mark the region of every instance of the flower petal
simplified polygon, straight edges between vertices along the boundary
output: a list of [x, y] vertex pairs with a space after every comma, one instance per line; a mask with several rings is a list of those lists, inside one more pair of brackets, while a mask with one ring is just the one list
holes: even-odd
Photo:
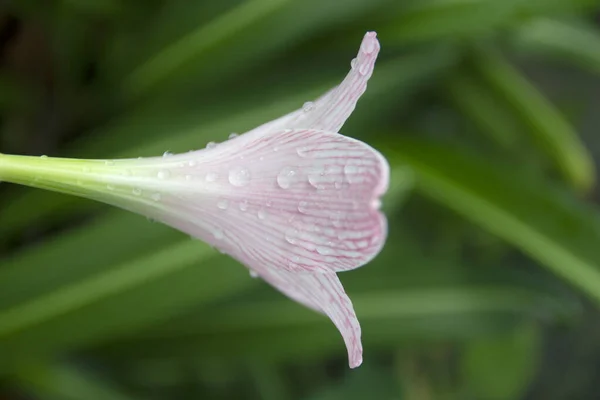
[[321, 273], [317, 274], [299, 273], [263, 268], [258, 274], [267, 282], [292, 299], [312, 309], [328, 316], [341, 333], [347, 348], [350, 368], [355, 368], [362, 364], [361, 329], [351, 301], [335, 273]]
[[380, 47], [375, 32], [368, 32], [364, 37], [357, 56], [351, 63], [351, 70], [341, 84], [331, 90], [315, 101], [306, 103], [303, 108], [286, 115], [278, 119], [262, 125], [249, 132], [259, 131], [303, 128], [308, 129], [316, 129], [334, 132], [339, 132], [341, 128], [353, 111], [359, 98], [366, 91], [367, 83], [373, 72], [374, 66]]
[[147, 181], [142, 188], [150, 196], [159, 195], [154, 208], [145, 209], [143, 213], [210, 243], [255, 270], [266, 264], [275, 269], [291, 271], [332, 272], [354, 269], [368, 262], [381, 250], [387, 235], [386, 219], [378, 209], [380, 196], [388, 189], [389, 167], [385, 159], [375, 150], [362, 142], [336, 133], [300, 129], [269, 133], [257, 132], [240, 136], [210, 149], [168, 157], [134, 162], [139, 167], [132, 170], [138, 176], [143, 165], [153, 168], [144, 174], [163, 177]]

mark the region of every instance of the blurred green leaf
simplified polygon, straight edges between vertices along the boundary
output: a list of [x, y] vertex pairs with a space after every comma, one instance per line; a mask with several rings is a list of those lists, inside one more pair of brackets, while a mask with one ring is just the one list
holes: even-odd
[[593, 300], [600, 301], [600, 247], [600, 223], [597, 210], [577, 202], [556, 188], [522, 173], [511, 173], [516, 170], [509, 164], [498, 164], [477, 154], [473, 154], [452, 146], [399, 139], [394, 145], [393, 154], [403, 160], [414, 169], [417, 179], [417, 189], [471, 221], [494, 233], [539, 261], [558, 275], [588, 294]]
[[466, 74], [461, 74], [452, 77], [449, 81], [447, 86], [451, 101], [469, 118], [480, 128], [480, 132], [487, 135], [491, 141], [501, 148], [514, 152], [518, 152], [522, 149], [523, 137], [523, 127], [512, 112], [490, 91], [478, 80]]
[[531, 130], [531, 134], [540, 147], [556, 165], [567, 181], [580, 191], [589, 191], [595, 183], [595, 170], [594, 161], [575, 130], [553, 105], [526, 79], [515, 70], [511, 65], [492, 49], [479, 49], [474, 58], [476, 67], [481, 75], [498, 94], [505, 98], [514, 111]]
[[[376, 259], [363, 268], [341, 275], [346, 291], [351, 297], [362, 326], [365, 348], [375, 349], [405, 340], [416, 341], [447, 339], [462, 340], [477, 336], [511, 329], [519, 320], [532, 318], [561, 319], [572, 317], [578, 311], [577, 303], [554, 288], [545, 284], [543, 279], [506, 268], [490, 271], [480, 271], [476, 268], [462, 266], [443, 260], [434, 261], [420, 254], [414, 242], [399, 231], [396, 224], [392, 229], [388, 244]], [[198, 309], [175, 318], [167, 325], [156, 325], [131, 337], [123, 337], [113, 342], [96, 348], [97, 354], [111, 358], [145, 360], [194, 356], [276, 361], [309, 359], [326, 354], [336, 354], [342, 357], [345, 351], [339, 334], [328, 319], [285, 298], [263, 282], [256, 290], [240, 298], [205, 309]]]
[[400, 390], [389, 370], [369, 366], [369, 363], [365, 363], [360, 369], [347, 374], [342, 381], [335, 385], [324, 390], [317, 394], [306, 397], [305, 400], [363, 400], [369, 398], [381, 400], [401, 400]]
[[52, 291], [39, 293], [0, 311], [0, 348], [3, 354], [2, 364], [14, 363], [25, 354], [53, 351], [59, 348], [70, 348], [134, 330], [153, 322], [163, 321], [174, 313], [180, 312], [187, 307], [230, 295], [253, 283], [242, 269], [227, 268], [222, 260], [218, 261], [219, 268], [209, 261], [214, 254], [205, 244], [189, 240], [157, 251], [126, 263], [108, 268], [91, 276], [55, 287]]
[[388, 36], [401, 43], [464, 37], [492, 32], [496, 28], [505, 23], [509, 22], [515, 10], [516, 0], [497, 1], [491, 0], [430, 0], [420, 2], [407, 10], [403, 10], [393, 24], [383, 29], [382, 35]]
[[468, 392], [476, 398], [491, 400], [509, 400], [522, 398], [532, 381], [540, 356], [540, 334], [536, 326], [526, 324], [507, 335], [476, 339], [468, 344], [461, 363], [461, 374]]
[[131, 400], [135, 397], [126, 395], [113, 386], [98, 377], [73, 367], [54, 364], [45, 365], [37, 363], [24, 363], [14, 371], [14, 380], [29, 394], [34, 395], [36, 399], [45, 400]]
[[581, 23], [567, 22], [545, 18], [536, 18], [523, 24], [516, 29], [511, 39], [511, 44], [521, 52], [547, 55], [557, 59], [569, 61], [594, 72], [600, 73], [600, 30], [596, 27]]
[[183, 37], [137, 68], [128, 79], [125, 95], [127, 97], [137, 97], [150, 89], [160, 81], [176, 73], [179, 67], [202, 54], [206, 49], [218, 45], [220, 41], [244, 29], [285, 4], [288, 0], [249, 0], [242, 3], [221, 16]]

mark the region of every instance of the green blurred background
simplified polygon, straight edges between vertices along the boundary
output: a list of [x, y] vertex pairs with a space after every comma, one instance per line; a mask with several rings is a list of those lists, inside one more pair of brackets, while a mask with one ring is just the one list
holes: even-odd
[[365, 364], [350, 371], [343, 342], [331, 322], [282, 296], [232, 260], [171, 229], [129, 213], [81, 199], [5, 184], [0, 185], [0, 400], [45, 399], [94, 399], [437, 400], [552, 400], [599, 399], [600, 385], [600, 220], [594, 161], [600, 157], [600, 3], [594, 0], [17, 0], [0, 2], [0, 151], [7, 153], [88, 158], [137, 157], [202, 148], [209, 141], [225, 141], [231, 132], [242, 132], [296, 109], [342, 80], [366, 30], [376, 30], [383, 47], [367, 91], [342, 132], [380, 148], [392, 166], [391, 188], [383, 203], [391, 231], [383, 253], [366, 267], [340, 275], [363, 326]]

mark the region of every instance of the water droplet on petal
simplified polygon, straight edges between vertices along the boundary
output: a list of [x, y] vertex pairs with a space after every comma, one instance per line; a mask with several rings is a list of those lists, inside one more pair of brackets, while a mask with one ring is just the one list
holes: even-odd
[[359, 68], [359, 73], [362, 75], [366, 75], [369, 71], [369, 67], [368, 63], [363, 63]]
[[151, 199], [157, 202], [160, 201], [162, 197], [160, 193], [154, 193], [150, 196], [151, 198]]
[[41, 155], [40, 158], [42, 159], [46, 159], [49, 157], [46, 155]]
[[305, 201], [300, 201], [298, 207], [298, 211], [303, 214], [307, 212], [308, 203]]
[[303, 157], [307, 157], [308, 155], [309, 147], [301, 147], [297, 149], [297, 152], [298, 156]]
[[223, 200], [219, 200], [217, 203], [217, 207], [222, 210], [226, 210], [228, 207], [228, 201], [224, 199]]
[[257, 214], [258, 218], [261, 220], [262, 220], [266, 219], [267, 215], [267, 213], [264, 209], [260, 209]]
[[247, 211], [248, 207], [248, 202], [245, 200], [239, 203], [239, 209], [242, 211]]
[[215, 182], [218, 178], [218, 174], [214, 172], [208, 172], [205, 177], [205, 180], [208, 182]]
[[297, 239], [299, 235], [299, 231], [297, 229], [294, 228], [288, 229], [285, 234], [285, 239], [288, 243], [293, 244], [295, 244]]
[[212, 149], [216, 147], [217, 145], [217, 143], [212, 141], [210, 142], [208, 142], [206, 146], [207, 149]]
[[369, 41], [367, 41], [364, 46], [364, 52], [368, 54], [372, 53], [374, 51], [375, 47], [375, 41], [371, 40]]
[[229, 175], [229, 181], [233, 186], [240, 187], [245, 186], [249, 184], [251, 178], [249, 170], [247, 168], [238, 166], [239, 167], [234, 167], [230, 170]]
[[170, 176], [170, 172], [167, 170], [161, 170], [157, 173], [157, 177], [162, 180], [168, 179]]
[[174, 154], [169, 151], [165, 151], [163, 154], [163, 157], [168, 157], [173, 155]]
[[233, 139], [239, 136], [238, 133], [233, 132], [233, 134], [232, 132], [229, 136], [229, 139]]
[[354, 69], [356, 67], [357, 59], [355, 58], [354, 57], [351, 61], [351, 68]]
[[357, 175], [358, 171], [359, 171], [357, 166], [348, 164], [344, 168], [344, 173], [346, 176], [347, 181], [350, 183], [356, 183], [360, 180], [358, 176]]
[[140, 196], [142, 193], [142, 189], [140, 188], [133, 188], [132, 191], [133, 194], [137, 196]]
[[327, 180], [325, 170], [322, 168], [318, 167], [316, 168], [315, 168], [310, 172], [308, 176], [308, 180], [311, 185], [317, 189], [323, 189], [325, 188], [325, 184]]
[[329, 255], [333, 254], [333, 252], [331, 248], [322, 246], [318, 246], [317, 245], [316, 250], [320, 255]]
[[314, 106], [314, 103], [310, 101], [309, 102], [305, 102], [302, 107], [302, 108], [304, 112], [308, 112], [312, 110]]
[[295, 169], [291, 167], [284, 167], [280, 172], [277, 177], [277, 182], [279, 186], [283, 189], [287, 189], [296, 181], [297, 177], [297, 173]]

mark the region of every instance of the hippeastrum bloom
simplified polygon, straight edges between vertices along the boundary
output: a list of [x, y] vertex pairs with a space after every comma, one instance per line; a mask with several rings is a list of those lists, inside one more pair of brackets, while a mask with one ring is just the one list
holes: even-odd
[[387, 231], [386, 219], [379, 209], [379, 198], [388, 189], [389, 165], [378, 152], [364, 143], [338, 133], [366, 89], [380, 46], [373, 31], [364, 36], [357, 58], [352, 60], [350, 71], [342, 83], [315, 101], [307, 103], [301, 109], [219, 144], [189, 153], [137, 159], [105, 160], [59, 159], [0, 155], [0, 179], [94, 199], [147, 216], [202, 240], [243, 263], [256, 276], [260, 277], [290, 298], [329, 317], [342, 334], [348, 351], [350, 367], [358, 367], [362, 361], [361, 330], [351, 302], [336, 274], [365, 264], [378, 254], [385, 242]]

